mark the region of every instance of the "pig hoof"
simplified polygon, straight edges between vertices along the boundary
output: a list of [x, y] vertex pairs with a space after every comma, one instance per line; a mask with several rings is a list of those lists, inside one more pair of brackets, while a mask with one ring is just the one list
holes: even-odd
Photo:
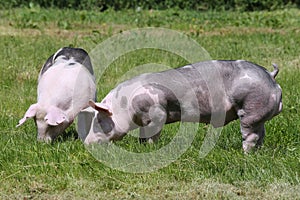
[[40, 142], [52, 143], [50, 142], [52, 142], [52, 138], [49, 136], [45, 136], [47, 137], [39, 137], [36, 139]]
[[139, 138], [139, 143], [142, 144], [146, 144], [147, 142], [147, 138]]
[[155, 141], [151, 138], [139, 138], [140, 145], [141, 144], [153, 144], [154, 142]]

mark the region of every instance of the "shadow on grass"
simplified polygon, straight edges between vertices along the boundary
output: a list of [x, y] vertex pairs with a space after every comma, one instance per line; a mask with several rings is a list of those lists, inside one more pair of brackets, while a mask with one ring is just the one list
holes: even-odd
[[72, 126], [70, 127], [66, 130], [53, 141], [54, 143], [59, 142], [65, 142], [69, 141], [78, 140], [80, 139], [77, 132], [75, 127]]

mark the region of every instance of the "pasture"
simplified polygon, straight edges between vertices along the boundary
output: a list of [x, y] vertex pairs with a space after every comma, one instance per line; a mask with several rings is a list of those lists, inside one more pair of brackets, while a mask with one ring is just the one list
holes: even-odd
[[[0, 11], [0, 88], [0, 150], [0, 199], [175, 199], [300, 199], [300, 193], [300, 82], [300, 10], [290, 9], [267, 12], [203, 12], [172, 10], [163, 11], [147, 10], [108, 11], [103, 12], [45, 9], [33, 6], [29, 8], [20, 8]], [[36, 129], [32, 119], [19, 129], [15, 127], [29, 106], [36, 101], [36, 89], [39, 70], [49, 56], [63, 46], [81, 47], [89, 51], [93, 50], [98, 44], [116, 34], [129, 30], [145, 27], [160, 27], [180, 31], [198, 42], [210, 55], [212, 59], [242, 59], [251, 61], [272, 70], [271, 63], [276, 63], [281, 69], [276, 79], [283, 89], [283, 112], [266, 124], [266, 135], [263, 147], [257, 151], [247, 155], [243, 154], [239, 121], [232, 122], [224, 128], [214, 148], [204, 158], [198, 155], [208, 127], [202, 124], [187, 151], [171, 164], [156, 171], [145, 173], [128, 173], [113, 169], [95, 159], [86, 149], [80, 140], [75, 139], [76, 131], [75, 126], [68, 128], [65, 134], [52, 144], [36, 142]], [[122, 56], [115, 60], [105, 72], [98, 83], [98, 99], [100, 100], [113, 88], [126, 72], [137, 66], [149, 63], [157, 63], [174, 67], [185, 65], [186, 61], [175, 55], [161, 50], [149, 49], [141, 49]], [[137, 138], [130, 135], [115, 144], [132, 152], [149, 152], [154, 151], [171, 142], [177, 124], [165, 126], [159, 142], [153, 145], [140, 145]]]

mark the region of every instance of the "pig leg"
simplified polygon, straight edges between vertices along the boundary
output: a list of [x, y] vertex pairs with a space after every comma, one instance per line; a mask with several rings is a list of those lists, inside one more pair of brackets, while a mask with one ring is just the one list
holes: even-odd
[[[160, 136], [161, 130], [158, 130], [159, 128], [149, 128], [141, 127], [140, 130], [140, 137], [139, 139], [140, 143], [145, 143], [147, 142], [151, 144], [158, 141], [158, 140]], [[157, 133], [157, 129], [158, 131]]]
[[265, 119], [264, 121], [264, 116], [259, 113], [259, 109], [251, 112], [248, 109], [246, 113], [243, 109], [242, 109], [238, 111], [238, 115], [240, 119], [240, 124], [243, 141], [243, 148], [246, 153], [248, 152], [255, 147], [259, 147], [262, 145], [264, 136], [265, 136], [265, 129], [264, 125]]
[[263, 142], [263, 140], [265, 133], [264, 123], [259, 125], [258, 126], [249, 128], [250, 127], [243, 127], [243, 125], [241, 125], [241, 129], [243, 141], [243, 148], [245, 152], [245, 153], [249, 152], [255, 147], [257, 148], [261, 146]]
[[150, 122], [147, 126], [141, 127], [140, 128], [140, 142], [142, 143], [146, 142], [150, 143], [157, 142], [157, 141], [159, 138], [162, 128], [166, 121], [166, 113], [164, 109], [159, 105], [155, 106], [154, 106], [149, 109], [148, 115], [151, 121]]

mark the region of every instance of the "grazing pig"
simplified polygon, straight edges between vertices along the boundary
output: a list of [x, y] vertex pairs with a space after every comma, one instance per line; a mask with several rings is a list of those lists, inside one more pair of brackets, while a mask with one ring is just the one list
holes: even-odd
[[[237, 61], [208, 61], [196, 63], [179, 68], [156, 73], [143, 74], [120, 84], [107, 95], [100, 104], [90, 101], [90, 106], [96, 110], [93, 120], [90, 122], [91, 129], [87, 129], [85, 143], [88, 144], [96, 142], [101, 143], [122, 138], [127, 132], [136, 128], [140, 128], [140, 139], [153, 140], [157, 139], [164, 124], [180, 121], [185, 122], [194, 122], [209, 123], [216, 127], [220, 127], [239, 118], [243, 141], [243, 148], [245, 152], [249, 151], [255, 146], [261, 146], [265, 133], [265, 122], [281, 112], [282, 106], [281, 96], [282, 92], [280, 86], [274, 81], [279, 69], [274, 63], [274, 72], [269, 72], [264, 68], [253, 63], [246, 61], [239, 60]], [[94, 115], [91, 111], [89, 115]]]
[[37, 103], [31, 105], [17, 126], [17, 127], [21, 125], [29, 118], [34, 118], [37, 127], [38, 137], [37, 135], [38, 140], [47, 141], [51, 141], [64, 131], [70, 125], [81, 110], [86, 108], [90, 99], [95, 99], [95, 83], [91, 61], [86, 51], [79, 48], [64, 47], [60, 49], [48, 59], [42, 68], [38, 80], [37, 99]]

